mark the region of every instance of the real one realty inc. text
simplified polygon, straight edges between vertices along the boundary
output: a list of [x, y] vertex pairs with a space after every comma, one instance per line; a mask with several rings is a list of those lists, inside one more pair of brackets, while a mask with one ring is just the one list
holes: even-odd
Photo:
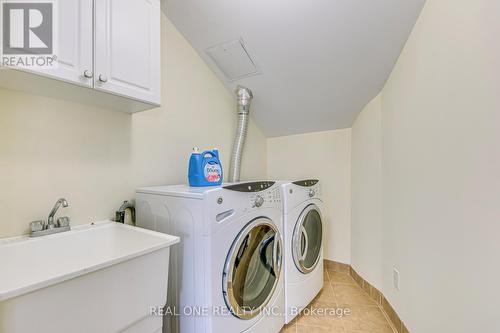
[[[148, 313], [152, 316], [195, 316], [199, 317], [210, 316], [223, 316], [244, 314], [250, 312], [252, 308], [246, 309], [244, 308], [235, 310], [231, 310], [226, 307], [222, 306], [205, 307], [201, 306], [187, 306], [179, 308], [177, 307], [159, 307], [151, 306]], [[302, 314], [304, 316], [329, 316], [341, 318], [351, 315], [351, 308], [331, 307], [318, 307], [310, 306], [305, 308], [301, 308], [291, 307], [289, 313], [292, 315]], [[283, 315], [281, 307], [276, 306], [274, 307], [265, 307], [260, 310], [260, 313], [266, 316], [281, 316]]]

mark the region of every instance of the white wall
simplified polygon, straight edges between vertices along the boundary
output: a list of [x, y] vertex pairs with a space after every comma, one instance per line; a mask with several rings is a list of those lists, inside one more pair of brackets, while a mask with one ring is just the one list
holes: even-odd
[[352, 267], [364, 278], [379, 289], [383, 287], [382, 278], [382, 235], [381, 206], [382, 202], [381, 181], [382, 170], [381, 159], [381, 99], [379, 95], [369, 103], [357, 118], [351, 132], [351, 166], [352, 170], [351, 177], [351, 245]]
[[[155, 110], [134, 114], [132, 124], [132, 151], [134, 163], [134, 183], [140, 186], [181, 183], [186, 183], [188, 160], [193, 147], [197, 146], [204, 150], [219, 147], [224, 171], [228, 174], [231, 154], [237, 121], [236, 97], [226, 89], [169, 21], [164, 19], [164, 30], [167, 42], [163, 44], [163, 55], [164, 63], [162, 94], [163, 107]], [[243, 157], [242, 180], [266, 179], [267, 141], [251, 119]]]
[[[498, 309], [500, 269], [497, 262], [500, 255], [500, 176], [500, 45], [497, 40], [500, 35], [500, 2], [485, 0], [428, 0], [391, 76], [382, 92], [381, 118], [382, 156], [382, 290], [397, 311], [412, 333], [457, 332], [499, 332]], [[401, 291], [395, 290], [392, 285], [392, 266], [397, 265], [401, 273]], [[353, 262], [361, 263], [371, 254], [361, 249], [353, 250]], [[366, 172], [353, 169], [353, 178]], [[372, 116], [376, 117], [376, 109], [371, 109]], [[373, 190], [368, 183], [366, 191]], [[363, 207], [354, 202], [353, 207]]]
[[0, 237], [17, 235], [28, 232], [29, 221], [46, 219], [52, 206], [59, 197], [67, 197], [70, 207], [61, 213], [68, 214], [72, 219], [72, 224], [88, 223], [92, 220], [111, 217], [122, 200], [130, 198], [133, 193], [130, 178], [131, 148], [131, 118], [126, 114], [86, 106], [74, 103], [46, 98], [28, 94], [0, 89], [0, 207]]
[[[163, 107], [131, 116], [123, 113], [7, 90], [0, 90], [0, 195], [0, 237], [16, 235], [27, 232], [29, 221], [45, 218], [55, 201], [62, 196], [68, 199], [70, 207], [62, 212], [72, 217], [72, 224], [83, 224], [112, 217], [123, 199], [131, 199], [137, 186], [186, 182], [187, 162], [192, 146], [198, 145], [204, 148], [220, 147], [225, 170], [229, 170], [229, 160], [236, 123], [235, 98], [224, 87], [167, 19], [162, 15], [162, 73]], [[266, 139], [251, 121], [248, 143], [243, 163], [243, 179], [266, 178]]]
[[321, 132], [273, 138], [268, 138], [268, 178], [284, 180], [317, 179], [321, 180], [326, 212], [324, 216], [326, 223], [324, 238], [324, 255], [328, 259], [350, 264], [350, 233], [351, 229], [350, 222], [350, 129]]

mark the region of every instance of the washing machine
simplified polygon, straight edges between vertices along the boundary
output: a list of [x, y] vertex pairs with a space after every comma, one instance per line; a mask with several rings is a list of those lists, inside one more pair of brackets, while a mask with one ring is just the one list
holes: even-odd
[[164, 332], [197, 333], [241, 333], [278, 333], [284, 324], [284, 295], [282, 206], [280, 185], [274, 182], [263, 182], [240, 183], [211, 188], [194, 188], [184, 185], [141, 188], [136, 194], [137, 226], [178, 236], [182, 242], [172, 249], [167, 303], [164, 320]]
[[302, 180], [294, 182], [285, 182], [281, 183], [283, 206], [284, 233], [285, 303], [285, 324], [289, 322], [318, 295], [323, 286], [323, 244], [322, 240], [323, 234], [323, 220], [322, 216], [323, 204], [319, 180]]

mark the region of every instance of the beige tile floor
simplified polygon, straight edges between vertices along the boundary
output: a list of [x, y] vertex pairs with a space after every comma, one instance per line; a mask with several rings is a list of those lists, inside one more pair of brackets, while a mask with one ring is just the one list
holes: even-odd
[[[351, 276], [345, 273], [333, 271], [329, 269], [324, 271], [324, 286], [321, 292], [311, 303], [307, 309], [292, 322], [282, 329], [281, 333], [392, 333], [396, 332], [391, 326], [386, 316], [377, 305], [356, 283]], [[340, 309], [345, 314], [336, 315]]]

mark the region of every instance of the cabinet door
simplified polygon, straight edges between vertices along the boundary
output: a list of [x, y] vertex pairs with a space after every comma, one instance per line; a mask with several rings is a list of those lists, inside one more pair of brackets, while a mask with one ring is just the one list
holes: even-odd
[[84, 86], [93, 87], [93, 0], [63, 0], [55, 2], [57, 7], [55, 13], [57, 17], [55, 28], [57, 41], [55, 51], [57, 58], [57, 67], [53, 69], [40, 69], [34, 70], [34, 72]]
[[95, 70], [94, 85], [96, 89], [160, 105], [160, 32], [160, 0], [95, 0]]

